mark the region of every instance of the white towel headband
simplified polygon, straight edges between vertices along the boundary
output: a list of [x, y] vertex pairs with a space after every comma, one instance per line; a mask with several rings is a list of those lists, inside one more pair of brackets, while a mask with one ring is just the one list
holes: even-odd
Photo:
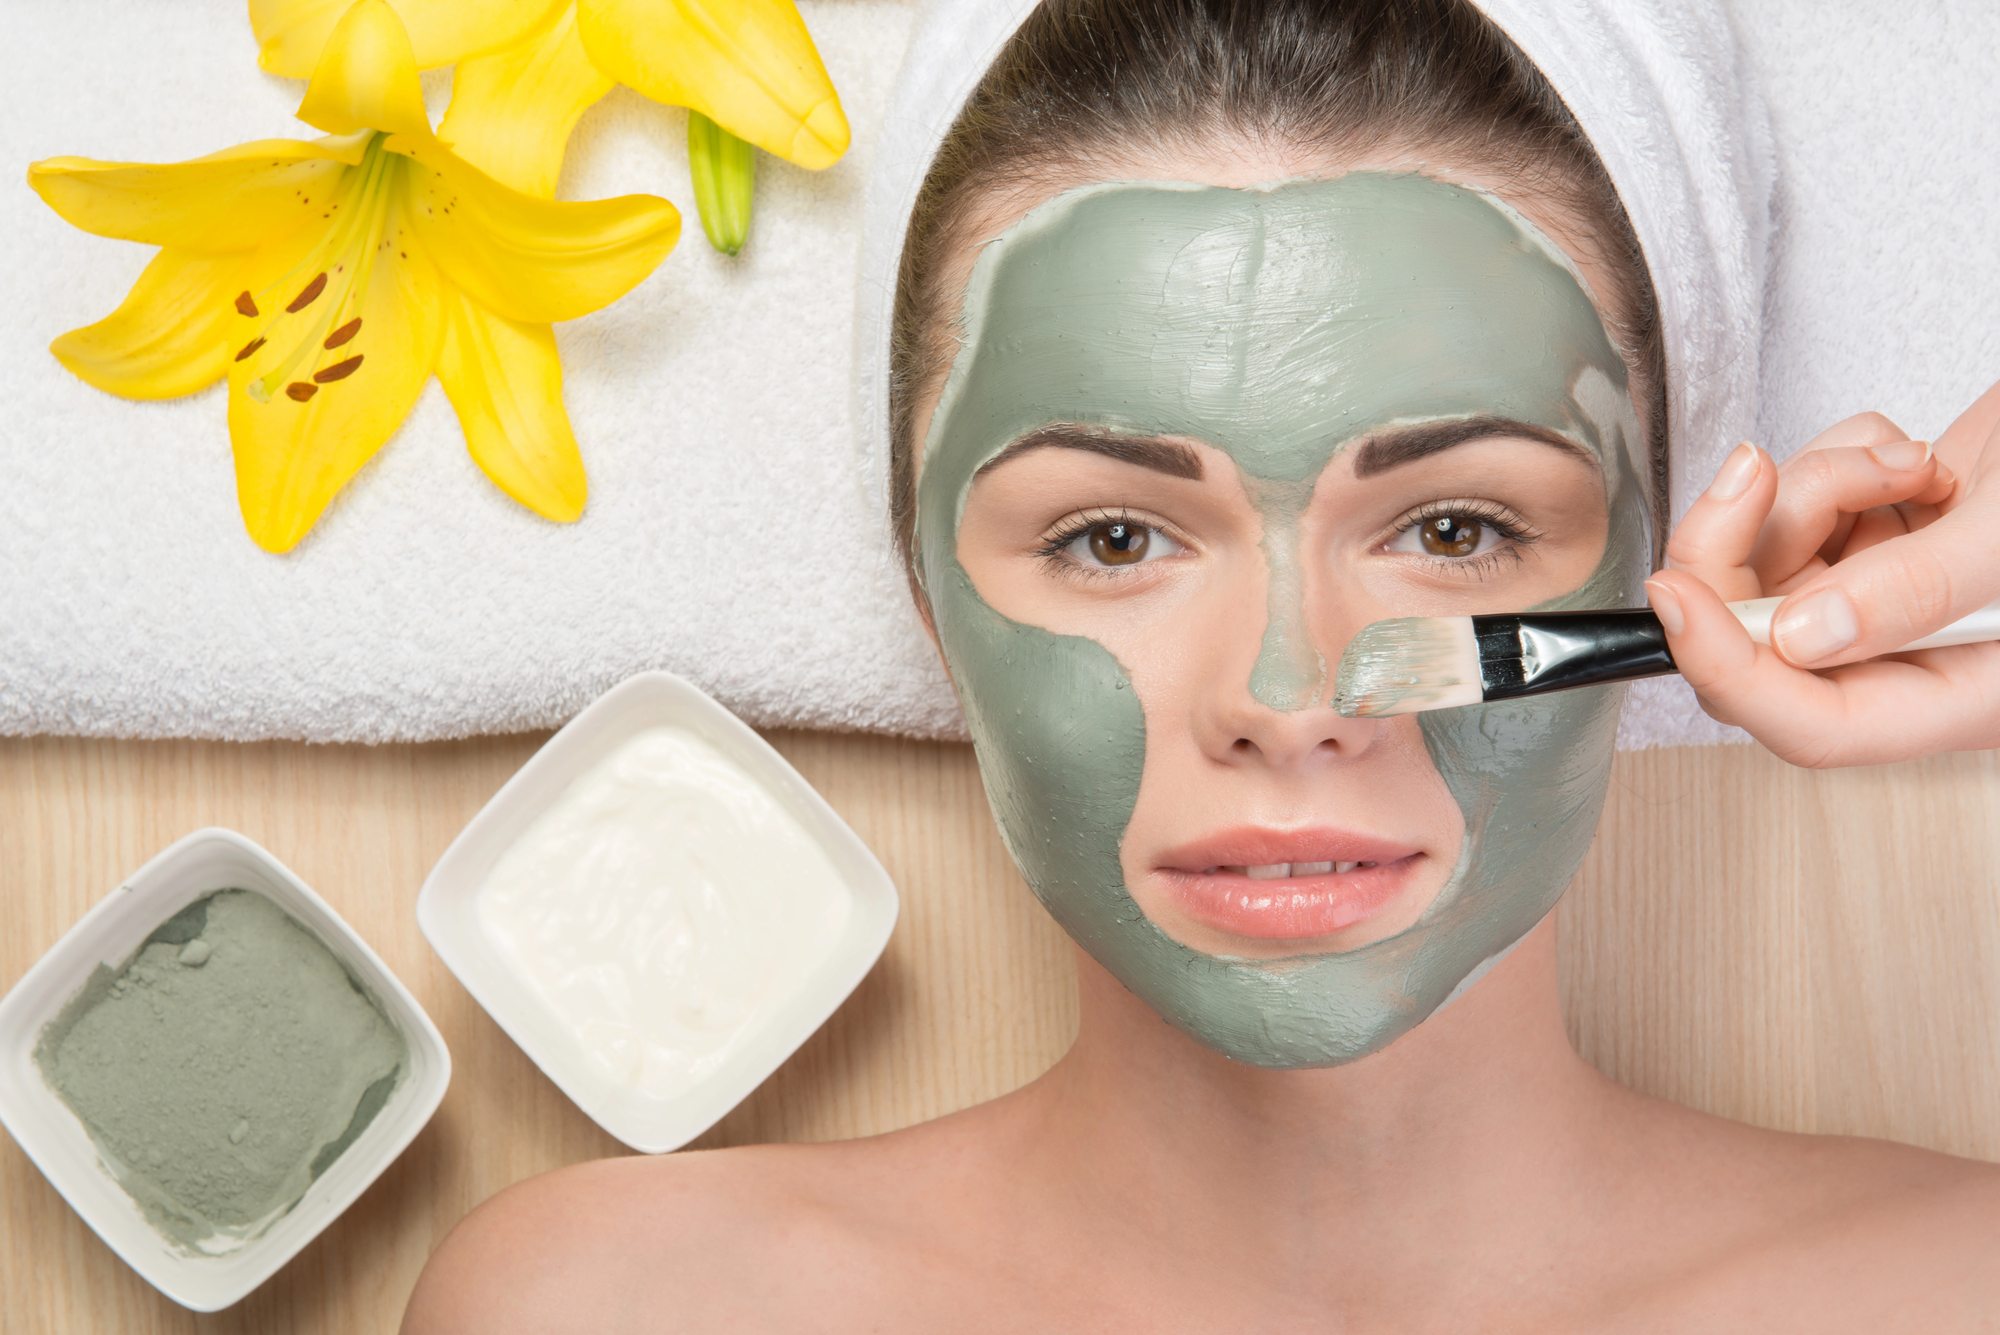
[[[1724, 12], [1710, 0], [1477, 0], [1481, 8], [1537, 65], [1571, 109], [1604, 163], [1630, 216], [1658, 293], [1667, 363], [1672, 515], [1677, 521], [1732, 447], [1756, 424], [1761, 312], [1766, 273], [1774, 163], [1767, 114]], [[878, 142], [865, 206], [856, 321], [855, 415], [864, 463], [887, 517], [889, 441], [888, 386], [890, 331], [899, 258], [912, 207], [937, 149], [971, 92], [1039, 0], [933, 0], [918, 23]], [[1684, 682], [1674, 677], [1635, 688], [1620, 745], [1720, 740], [1726, 731], [1700, 715]]]

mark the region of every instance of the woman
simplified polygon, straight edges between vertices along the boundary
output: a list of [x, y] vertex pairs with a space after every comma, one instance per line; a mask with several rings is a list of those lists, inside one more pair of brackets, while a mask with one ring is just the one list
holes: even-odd
[[[1667, 375], [1651, 280], [1616, 192], [1577, 126], [1523, 55], [1465, 4], [1050, 0], [1003, 53], [932, 168], [906, 244], [897, 313], [896, 503], [922, 605], [965, 705], [1000, 826], [1032, 887], [1079, 944], [1080, 1036], [1047, 1076], [996, 1102], [873, 1140], [593, 1163], [520, 1185], [479, 1209], [442, 1245], [413, 1298], [405, 1329], [1814, 1329], [1972, 1328], [2000, 1306], [1992, 1258], [2000, 1171], [1903, 1146], [1757, 1131], [1635, 1094], [1600, 1077], [1569, 1048], [1557, 1003], [1550, 909], [1585, 850], [1604, 794], [1618, 698], [1606, 690], [1369, 722], [1327, 709], [1328, 668], [1357, 629], [1381, 617], [1617, 604], [1640, 596], [1662, 507]], [[1928, 450], [1877, 419], [1856, 419], [1823, 441], [1825, 485], [1786, 485], [1758, 451], [1734, 458], [1675, 540], [1691, 570], [1660, 577], [1653, 593], [1695, 680], [1747, 721], [1792, 678], [1728, 696], [1745, 675], [1798, 672], [1741, 649], [1715, 626], [1714, 586], [1820, 578], [1812, 563], [1924, 519], [1958, 489]], [[1838, 512], [1902, 503], [1837, 526]]]

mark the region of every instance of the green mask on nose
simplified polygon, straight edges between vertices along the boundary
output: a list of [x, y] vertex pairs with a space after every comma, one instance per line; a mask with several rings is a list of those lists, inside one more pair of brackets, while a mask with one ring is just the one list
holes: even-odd
[[1247, 689], [1277, 711], [1327, 703], [1331, 675], [1307, 636], [1298, 519], [1329, 460], [1382, 427], [1495, 416], [1539, 425], [1588, 450], [1600, 463], [1609, 511], [1608, 546], [1588, 581], [1545, 607], [1607, 607], [1636, 602], [1649, 551], [1638, 425], [1627, 392], [1627, 371], [1579, 277], [1558, 248], [1516, 212], [1486, 196], [1415, 174], [1360, 173], [1248, 190], [1169, 183], [1112, 183], [1073, 190], [1040, 207], [981, 250], [963, 302], [963, 339], [927, 434], [917, 497], [917, 561], [1002, 833], [1031, 887], [1070, 936], [1163, 1017], [1217, 1052], [1264, 1067], [1340, 1065], [1380, 1049], [1435, 1012], [1538, 923], [1560, 896], [1591, 841], [1607, 785], [1620, 693], [1607, 687], [1421, 715], [1426, 748], [1466, 820], [1461, 854], [1444, 888], [1412, 928], [1351, 952], [1257, 961], [1205, 954], [1174, 941], [1147, 919], [1124, 885], [1119, 849], [1137, 797], [1147, 747], [1143, 711], [1127, 670], [1101, 643], [1008, 620], [985, 603], [957, 559], [958, 526], [976, 472], [1017, 437], [1054, 423], [1085, 423], [1128, 435], [1192, 437], [1231, 455], [1264, 522], [1269, 613]]

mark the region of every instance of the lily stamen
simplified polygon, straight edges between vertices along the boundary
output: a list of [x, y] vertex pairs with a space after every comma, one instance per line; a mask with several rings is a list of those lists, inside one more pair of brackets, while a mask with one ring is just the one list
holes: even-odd
[[312, 303], [321, 293], [326, 286], [327, 274], [321, 271], [308, 285], [286, 308], [287, 313], [296, 313]]
[[312, 378], [316, 384], [325, 384], [344, 379], [360, 367], [364, 359], [360, 354], [315, 372]]
[[[360, 317], [356, 315], [336, 330], [332, 329], [342, 314], [355, 308], [357, 293], [365, 290], [393, 201], [402, 160], [384, 148], [385, 134], [378, 133], [370, 140], [362, 161], [336, 190], [339, 197], [359, 197], [363, 205], [339, 223], [331, 253], [348, 257], [317, 273], [284, 310], [293, 315], [314, 304], [324, 294], [330, 276], [340, 280], [337, 297], [321, 308], [322, 314], [276, 367], [246, 385], [252, 400], [265, 404], [281, 383], [295, 402], [306, 402], [316, 390], [313, 384], [290, 378], [321, 348], [339, 347], [359, 335]], [[282, 291], [294, 280], [297, 268], [267, 286], [266, 291]], [[356, 255], [365, 257], [361, 263], [352, 262]]]

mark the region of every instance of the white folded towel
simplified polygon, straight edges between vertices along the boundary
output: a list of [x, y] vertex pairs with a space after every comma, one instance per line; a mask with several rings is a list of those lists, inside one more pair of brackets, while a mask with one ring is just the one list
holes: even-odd
[[[113, 310], [152, 252], [73, 230], [20, 184], [0, 193], [0, 559], [0, 731], [325, 740], [419, 739], [554, 726], [626, 674], [656, 666], [690, 677], [752, 722], [953, 735], [959, 713], [888, 552], [847, 420], [859, 204], [870, 144], [905, 44], [911, 7], [882, 0], [810, 0], [802, 7], [859, 132], [848, 160], [817, 176], [764, 158], [750, 246], [736, 262], [712, 252], [695, 218], [685, 159], [685, 115], [619, 89], [584, 116], [559, 191], [567, 199], [650, 191], [683, 209], [683, 241], [654, 276], [608, 310], [557, 328], [571, 413], [592, 492], [581, 523], [552, 525], [506, 499], [471, 463], [450, 407], [434, 382], [403, 426], [292, 554], [272, 557], [250, 543], [237, 512], [222, 387], [169, 403], [128, 403], [76, 381], [45, 350], [51, 338]], [[241, 0], [77, 0], [0, 9], [0, 160], [14, 173], [51, 154], [170, 162], [266, 136], [318, 136], [291, 118], [304, 85], [260, 74]], [[446, 71], [425, 76], [434, 117], [449, 94]]]
[[[570, 406], [593, 486], [583, 522], [551, 526], [504, 499], [475, 469], [436, 387], [294, 554], [272, 558], [249, 543], [236, 513], [221, 390], [166, 404], [129, 404], [76, 382], [45, 351], [50, 339], [115, 307], [149, 252], [71, 230], [22, 186], [1, 194], [0, 325], [0, 733], [409, 740], [553, 725], [630, 671], [661, 666], [690, 677], [755, 723], [962, 736], [955, 705], [911, 611], [884, 525], [885, 459], [876, 419], [856, 442], [849, 405], [875, 412], [873, 364], [905, 198], [938, 133], [1022, 10], [1022, 0], [963, 0], [941, 7], [884, 123], [914, 10], [891, 0], [804, 0], [802, 6], [857, 129], [850, 158], [817, 177], [766, 159], [751, 246], [739, 262], [714, 256], [694, 228], [679, 114], [620, 90], [585, 116], [563, 177], [566, 199], [644, 190], [673, 199], [688, 216], [688, 238], [653, 278], [604, 313], [559, 328]], [[1735, 17], [1771, 101], [1780, 171], [1768, 286], [1763, 233], [1766, 150], [1727, 23], [1709, 4], [1494, 0], [1486, 7], [1551, 75], [1599, 146], [1631, 206], [1668, 306], [1676, 367], [1677, 511], [1744, 434], [1784, 451], [1839, 417], [1873, 406], [1930, 435], [2000, 371], [1993, 158], [2000, 90], [1973, 61], [2000, 47], [2000, 15], [1760, 1]], [[16, 165], [60, 153], [167, 162], [261, 136], [313, 135], [290, 119], [301, 85], [259, 74], [239, 0], [81, 0], [64, 6], [8, 5], [0, 54], [0, 159]], [[1637, 691], [1621, 740], [1638, 745], [1717, 739], [1677, 679]], [[439, 112], [449, 76], [430, 74], [425, 89]], [[870, 158], [883, 163], [863, 216]], [[980, 31], [936, 28], [949, 11]]]

